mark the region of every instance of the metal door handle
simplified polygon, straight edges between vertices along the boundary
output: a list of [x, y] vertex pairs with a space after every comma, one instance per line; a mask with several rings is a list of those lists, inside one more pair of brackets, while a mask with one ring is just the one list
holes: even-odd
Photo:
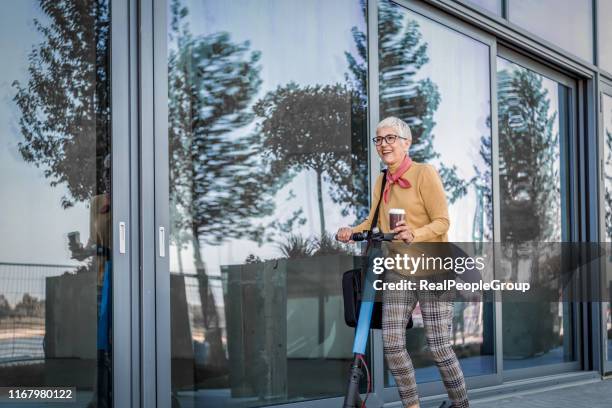
[[121, 254], [125, 254], [126, 252], [126, 223], [124, 222], [119, 222], [119, 253]]
[[161, 257], [165, 257], [165, 228], [161, 225], [159, 228], [159, 256]]

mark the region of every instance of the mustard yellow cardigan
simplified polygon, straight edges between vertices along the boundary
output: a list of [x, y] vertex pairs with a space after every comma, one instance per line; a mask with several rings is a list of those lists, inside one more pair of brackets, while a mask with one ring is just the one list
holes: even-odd
[[[381, 201], [380, 206], [378, 224], [379, 229], [385, 233], [390, 232], [389, 219], [389, 208], [403, 208], [406, 213], [406, 223], [412, 228], [414, 235], [414, 242], [448, 242], [449, 218], [447, 200], [441, 180], [433, 165], [413, 162], [410, 168], [401, 176], [410, 182], [411, 188], [402, 188], [397, 184], [391, 185], [389, 193], [389, 202]], [[380, 191], [383, 178], [383, 172], [378, 177], [373, 190], [372, 205], [369, 215], [365, 221], [352, 228], [353, 232], [358, 232], [370, 229], [374, 212], [380, 197]]]

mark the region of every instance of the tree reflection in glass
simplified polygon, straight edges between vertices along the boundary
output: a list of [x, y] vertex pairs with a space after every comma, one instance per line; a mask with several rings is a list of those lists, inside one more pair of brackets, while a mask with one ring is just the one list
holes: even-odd
[[[566, 111], [568, 92], [565, 86], [535, 72], [498, 57], [497, 63], [499, 143], [500, 211], [501, 240], [504, 245], [497, 276], [512, 281], [537, 279], [544, 280], [555, 278], [539, 271], [542, 260], [533, 258], [532, 254], [538, 253], [539, 242], [560, 242], [566, 239], [567, 220], [561, 217], [565, 207], [562, 197], [566, 196], [561, 167], [564, 163], [561, 152], [562, 140], [567, 137], [567, 115], [563, 116], [558, 112]], [[504, 303], [502, 307], [504, 364], [505, 370], [573, 360], [572, 319], [572, 304], [565, 302], [541, 302], [537, 298], [554, 298], [553, 294], [532, 292], [533, 302], [512, 302], [512, 294], [503, 294]], [[551, 266], [550, 270], [555, 270], [555, 258], [547, 261]]]
[[606, 242], [612, 242], [612, 96], [604, 94], [602, 99], [603, 107], [604, 151], [604, 187], [605, 191], [604, 195], [605, 215], [605, 222]]
[[[226, 404], [233, 398], [244, 398], [248, 406], [263, 400], [280, 403], [300, 399], [339, 395], [344, 389], [345, 360], [349, 359], [352, 331], [344, 325], [340, 305], [340, 274], [352, 260], [349, 248], [339, 245], [326, 233], [367, 213], [369, 201], [368, 183], [366, 71], [353, 74], [353, 68], [366, 69], [355, 48], [354, 36], [365, 31], [365, 2], [348, 1], [330, 2], [277, 1], [262, 8], [254, 3], [208, 1], [205, 8], [198, 2], [173, 0], [169, 5], [169, 39], [168, 56], [171, 236], [172, 368], [174, 404], [210, 403], [216, 398], [212, 387], [228, 390], [221, 399]], [[319, 26], [326, 26], [326, 39], [320, 36]], [[198, 390], [196, 397], [187, 390]]]
[[[602, 101], [604, 140], [604, 178], [605, 238], [608, 252], [612, 246], [612, 96], [603, 93]], [[612, 361], [612, 256], [607, 256], [606, 271], [606, 278], [608, 295], [607, 310], [607, 322], [606, 326], [608, 342], [608, 351], [607, 356], [609, 361]]]
[[[81, 400], [102, 408], [111, 404], [111, 303], [111, 185], [109, 49], [110, 33], [110, 14], [108, 0], [97, 0], [76, 2], [40, 0], [11, 3], [1, 20], [3, 38], [14, 37], [14, 41], [3, 50], [7, 56], [0, 69], [3, 78], [11, 77], [12, 87], [2, 87], [3, 100], [10, 101], [9, 122], [2, 123], [3, 167], [1, 183], [10, 199], [1, 204], [0, 210], [6, 217], [1, 228], [12, 231], [9, 241], [3, 243], [1, 277], [6, 292], [0, 296], [4, 309], [3, 318], [13, 319], [12, 330], [0, 321], [1, 338], [8, 338], [6, 331], [12, 332], [13, 345], [3, 341], [0, 347], [0, 356], [13, 367], [3, 371], [12, 379], [2, 378], [2, 385], [37, 386], [76, 386]], [[17, 351], [6, 353], [7, 345]], [[16, 220], [21, 225], [14, 227], [11, 220]], [[3, 105], [1, 117], [6, 117]]]

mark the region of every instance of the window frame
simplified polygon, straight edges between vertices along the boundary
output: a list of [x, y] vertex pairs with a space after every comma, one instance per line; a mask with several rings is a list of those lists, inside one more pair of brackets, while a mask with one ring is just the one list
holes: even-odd
[[[569, 95], [569, 122], [567, 139], [561, 142], [560, 159], [561, 171], [566, 170], [566, 190], [567, 197], [565, 197], [569, 219], [565, 233], [569, 242], [577, 242], [579, 238], [578, 222], [579, 218], [578, 208], [579, 209], [577, 159], [577, 137], [578, 133], [576, 101], [578, 85], [575, 80], [537, 61], [532, 60], [528, 57], [504, 46], [498, 46], [498, 56], [521, 67], [532, 71], [567, 87]], [[576, 305], [572, 309], [574, 348], [576, 361], [537, 366], [519, 369], [503, 370], [503, 376], [504, 382], [580, 370], [582, 366], [580, 351], [582, 347], [581, 318], [576, 302], [571, 302]], [[499, 195], [494, 204], [499, 212]], [[578, 283], [574, 282], [572, 289], [576, 290]], [[503, 363], [503, 350], [502, 352], [502, 365]]]

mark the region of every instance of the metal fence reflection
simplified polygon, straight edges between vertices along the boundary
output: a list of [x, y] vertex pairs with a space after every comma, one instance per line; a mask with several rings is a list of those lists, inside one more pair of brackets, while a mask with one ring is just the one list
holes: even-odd
[[0, 262], [0, 364], [7, 364], [40, 360], [44, 358], [46, 279], [50, 277], [76, 273], [78, 265], [60, 265], [16, 263], [6, 263]]

